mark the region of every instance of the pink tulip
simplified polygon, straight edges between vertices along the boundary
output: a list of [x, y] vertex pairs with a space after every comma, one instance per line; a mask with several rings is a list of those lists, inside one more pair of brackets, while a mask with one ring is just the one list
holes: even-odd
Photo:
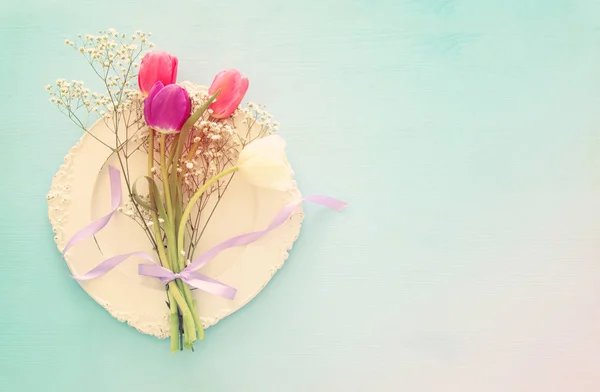
[[170, 134], [180, 132], [184, 124], [190, 116], [191, 106], [191, 102], [187, 91], [183, 88], [176, 84], [172, 84], [165, 86], [159, 80], [152, 88], [148, 96], [144, 101], [144, 115], [147, 125], [159, 132]]
[[151, 51], [144, 56], [141, 62], [138, 75], [138, 83], [140, 91], [141, 90], [146, 96], [158, 80], [165, 86], [175, 83], [176, 81], [178, 65], [178, 59], [174, 56], [168, 53], [160, 51]]
[[213, 111], [212, 116], [219, 119], [226, 118], [230, 116], [238, 107], [247, 91], [249, 84], [249, 80], [236, 69], [228, 69], [218, 73], [215, 77], [212, 84], [209, 89], [209, 94], [212, 95], [220, 89], [221, 90], [216, 99], [209, 107]]

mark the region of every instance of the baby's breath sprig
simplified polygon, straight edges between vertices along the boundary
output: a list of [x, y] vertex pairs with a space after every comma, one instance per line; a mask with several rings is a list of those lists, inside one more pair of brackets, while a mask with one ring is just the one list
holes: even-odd
[[[50, 101], [54, 104], [77, 125], [89, 134], [90, 121], [94, 121], [100, 117], [104, 118], [109, 128], [115, 132], [116, 146], [110, 146], [103, 142], [106, 147], [116, 150], [123, 148], [123, 142], [127, 141], [131, 135], [130, 128], [137, 123], [142, 123], [134, 132], [140, 130], [143, 126], [141, 110], [141, 94], [137, 88], [135, 80], [142, 54], [148, 49], [155, 45], [147, 40], [152, 35], [138, 31], [132, 35], [121, 34], [114, 29], [99, 30], [97, 35], [81, 35], [74, 41], [67, 39], [64, 43], [80, 52], [106, 87], [104, 92], [92, 92], [88, 89], [83, 87], [83, 82], [79, 81], [68, 82], [59, 78], [54, 86], [50, 85], [46, 86], [50, 96]], [[117, 131], [122, 124], [129, 131], [124, 141], [121, 141]]]
[[276, 132], [279, 128], [279, 124], [277, 121], [273, 121], [273, 115], [266, 111], [266, 106], [250, 102], [247, 108], [240, 109], [244, 117], [242, 121], [243, 124], [247, 130], [245, 136], [241, 135], [239, 137], [242, 147], [257, 139], [267, 136]]
[[[56, 105], [60, 112], [65, 115], [79, 127], [87, 132], [89, 127], [90, 113], [99, 112], [101, 116], [107, 112], [103, 109], [108, 102], [106, 97], [97, 93], [90, 93], [90, 89], [83, 87], [83, 81], [73, 80], [70, 82], [64, 79], [56, 79], [56, 86], [47, 85], [46, 88], [50, 95], [50, 101]], [[105, 146], [111, 149], [113, 148], [90, 132], [88, 132], [93, 137]], [[79, 114], [84, 108], [86, 113], [85, 118], [81, 118]]]
[[[78, 51], [86, 60], [96, 75], [104, 84], [105, 92], [92, 92], [84, 86], [83, 81], [58, 79], [54, 85], [47, 85], [46, 89], [49, 93], [51, 102], [76, 125], [114, 153], [118, 159], [128, 189], [132, 207], [140, 219], [133, 219], [142, 226], [152, 243], [156, 245], [144, 215], [132, 196], [132, 180], [130, 176], [128, 158], [139, 148], [147, 134], [147, 128], [143, 119], [143, 97], [137, 87], [136, 79], [140, 61], [144, 53], [155, 45], [148, 40], [151, 34], [138, 31], [131, 35], [120, 33], [112, 29], [100, 30], [95, 34], [78, 35], [75, 40], [66, 39], [64, 43]], [[91, 124], [100, 118], [114, 134], [114, 142], [112, 143], [100, 139], [90, 131]], [[124, 129], [124, 135], [119, 133], [119, 129]]]

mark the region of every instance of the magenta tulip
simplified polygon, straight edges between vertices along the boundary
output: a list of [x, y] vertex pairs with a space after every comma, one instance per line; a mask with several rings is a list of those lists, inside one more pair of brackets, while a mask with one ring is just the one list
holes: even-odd
[[138, 76], [138, 84], [140, 91], [147, 95], [156, 82], [160, 81], [165, 86], [175, 83], [176, 81], [178, 65], [178, 59], [174, 56], [168, 53], [160, 51], [153, 51], [147, 53], [143, 58], [140, 65]]
[[147, 125], [159, 132], [170, 134], [179, 132], [188, 118], [190, 117], [191, 103], [188, 93], [185, 89], [176, 84], [172, 84], [165, 86], [159, 80], [152, 88], [148, 96], [144, 101], [144, 115]]
[[249, 84], [249, 80], [236, 69], [227, 69], [217, 74], [214, 79], [212, 84], [209, 89], [210, 96], [220, 90], [216, 100], [208, 107], [213, 110], [212, 116], [219, 119], [228, 118], [237, 109], [247, 91]]

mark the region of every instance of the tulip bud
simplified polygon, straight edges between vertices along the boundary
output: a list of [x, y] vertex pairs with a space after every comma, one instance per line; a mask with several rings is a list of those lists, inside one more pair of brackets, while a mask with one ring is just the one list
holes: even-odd
[[293, 172], [285, 154], [285, 142], [279, 135], [270, 135], [252, 142], [245, 147], [239, 154], [237, 165], [239, 173], [245, 180], [254, 185], [260, 187], [284, 191], [289, 189], [292, 185]]
[[176, 84], [171, 84], [165, 87], [159, 80], [150, 91], [149, 95], [144, 101], [144, 116], [147, 124], [156, 131], [169, 134], [179, 132], [188, 118], [190, 117], [191, 103], [188, 93], [185, 89]]
[[160, 51], [153, 51], [146, 53], [141, 62], [138, 75], [138, 85], [140, 90], [147, 96], [150, 90], [158, 80], [165, 86], [175, 83], [176, 81], [178, 65], [178, 61], [176, 57], [168, 53]]
[[216, 100], [208, 108], [213, 110], [212, 116], [219, 119], [228, 118], [237, 109], [246, 93], [249, 85], [249, 80], [236, 69], [227, 69], [217, 74], [214, 79], [212, 84], [209, 89], [209, 96], [220, 90]]

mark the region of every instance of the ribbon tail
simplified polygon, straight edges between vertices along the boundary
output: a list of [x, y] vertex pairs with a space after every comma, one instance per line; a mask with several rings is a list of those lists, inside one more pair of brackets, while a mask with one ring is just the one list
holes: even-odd
[[333, 210], [340, 211], [344, 210], [349, 204], [346, 202], [337, 199], [322, 195], [316, 195], [310, 196], [305, 198], [304, 201], [309, 202], [315, 204], [321, 205]]
[[321, 205], [334, 210], [340, 211], [347, 207], [348, 203], [327, 196], [315, 195], [291, 203], [285, 206], [280, 210], [266, 229], [258, 231], [246, 233], [229, 239], [215, 246], [194, 259], [190, 265], [185, 269], [189, 271], [195, 271], [201, 268], [209, 262], [221, 252], [228, 248], [246, 245], [256, 241], [271, 231], [284, 224], [291, 216], [298, 205], [305, 201]]
[[91, 270], [84, 274], [80, 275], [72, 275], [71, 277], [76, 280], [81, 281], [86, 281], [94, 279], [104, 275], [130, 257], [136, 256], [151, 261], [153, 261], [152, 257], [148, 254], [144, 252], [132, 252], [134, 253], [123, 254], [112, 257], [102, 262]]
[[213, 279], [201, 274], [193, 272], [187, 272], [183, 278], [186, 283], [191, 286], [200, 290], [231, 300], [235, 298], [237, 291], [238, 290], [221, 282], [217, 280]]
[[122, 192], [121, 188], [120, 171], [113, 166], [109, 166], [109, 171], [111, 190], [111, 211], [106, 215], [98, 219], [76, 233], [67, 243], [62, 252], [63, 257], [68, 250], [76, 244], [85, 239], [93, 236], [106, 226], [120, 205]]

